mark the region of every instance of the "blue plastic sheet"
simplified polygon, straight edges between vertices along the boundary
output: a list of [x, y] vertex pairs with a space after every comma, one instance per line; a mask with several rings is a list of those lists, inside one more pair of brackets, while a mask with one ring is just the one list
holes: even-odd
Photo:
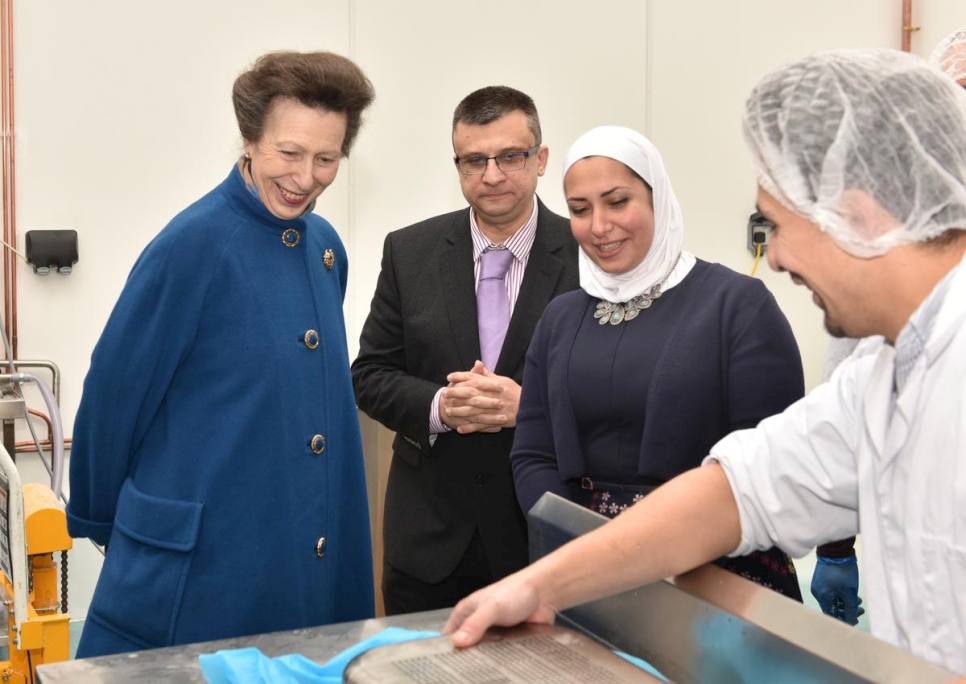
[[212, 684], [341, 684], [343, 672], [350, 661], [359, 654], [379, 646], [438, 636], [439, 632], [410, 630], [390, 627], [336, 655], [323, 666], [299, 654], [294, 654], [270, 658], [256, 648], [248, 648], [225, 650], [199, 656], [199, 663], [206, 680]]
[[[390, 627], [340, 653], [322, 665], [298, 654], [270, 658], [256, 648], [248, 648], [225, 650], [199, 656], [199, 663], [208, 684], [341, 684], [345, 668], [354, 657], [366, 651], [379, 646], [439, 636], [440, 632], [407, 630], [402, 628]], [[664, 681], [668, 681], [647, 662], [619, 651], [614, 651], [618, 655]]]
[[619, 650], [615, 650], [614, 653], [664, 682], [670, 682], [667, 678], [663, 676], [660, 672], [647, 662], [640, 658], [628, 654]]

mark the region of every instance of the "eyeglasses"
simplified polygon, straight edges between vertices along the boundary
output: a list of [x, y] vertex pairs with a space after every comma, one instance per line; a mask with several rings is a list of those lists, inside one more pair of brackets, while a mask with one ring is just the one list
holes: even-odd
[[514, 151], [506, 152], [490, 157], [476, 156], [464, 158], [454, 157], [454, 161], [463, 175], [477, 175], [485, 173], [489, 161], [494, 160], [498, 168], [505, 173], [519, 170], [525, 168], [528, 158], [540, 148], [539, 144], [525, 151]]

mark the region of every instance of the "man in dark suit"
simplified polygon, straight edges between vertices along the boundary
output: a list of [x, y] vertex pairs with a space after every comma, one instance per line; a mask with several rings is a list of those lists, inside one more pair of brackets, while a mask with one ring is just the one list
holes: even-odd
[[[498, 86], [479, 89], [465, 98], [455, 110], [452, 129], [455, 169], [469, 208], [428, 219], [386, 236], [381, 271], [352, 372], [358, 407], [396, 433], [385, 501], [383, 591], [387, 615], [450, 607], [468, 594], [523, 567], [528, 561], [526, 525], [515, 495], [508, 457], [512, 444], [526, 351], [543, 308], [554, 296], [578, 287], [577, 247], [566, 219], [550, 212], [535, 195], [537, 182], [547, 166], [548, 148], [542, 144], [539, 120], [532, 98], [512, 88]], [[509, 265], [497, 286], [509, 313], [492, 352], [490, 300], [477, 304], [477, 288], [484, 262], [503, 249], [502, 257]]]

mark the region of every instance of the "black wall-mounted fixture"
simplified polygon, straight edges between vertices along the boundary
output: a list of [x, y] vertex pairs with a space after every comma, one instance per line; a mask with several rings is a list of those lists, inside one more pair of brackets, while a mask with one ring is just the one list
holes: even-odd
[[747, 246], [753, 257], [757, 255], [759, 246], [761, 247], [761, 254], [763, 257], [767, 250], [768, 238], [773, 225], [764, 215], [757, 211], [749, 217], [747, 229], [748, 233]]
[[78, 251], [77, 232], [73, 230], [34, 230], [26, 232], [25, 238], [27, 262], [34, 267], [34, 272], [39, 275], [48, 275], [52, 269], [62, 274], [67, 275], [71, 273], [73, 266], [78, 260]]

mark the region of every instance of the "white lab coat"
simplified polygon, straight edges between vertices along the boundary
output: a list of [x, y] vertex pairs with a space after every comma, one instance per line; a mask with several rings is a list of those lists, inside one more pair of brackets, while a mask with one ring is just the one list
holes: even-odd
[[829, 380], [781, 414], [762, 421], [756, 429], [733, 433], [714, 446], [706, 462], [718, 460], [725, 469], [740, 509], [741, 543], [735, 556], [776, 545], [797, 558], [818, 544], [862, 532], [861, 578], [872, 634], [956, 672], [966, 673], [966, 266], [961, 265], [951, 282], [924, 349], [898, 398], [893, 398], [895, 349], [880, 338], [865, 339]]

